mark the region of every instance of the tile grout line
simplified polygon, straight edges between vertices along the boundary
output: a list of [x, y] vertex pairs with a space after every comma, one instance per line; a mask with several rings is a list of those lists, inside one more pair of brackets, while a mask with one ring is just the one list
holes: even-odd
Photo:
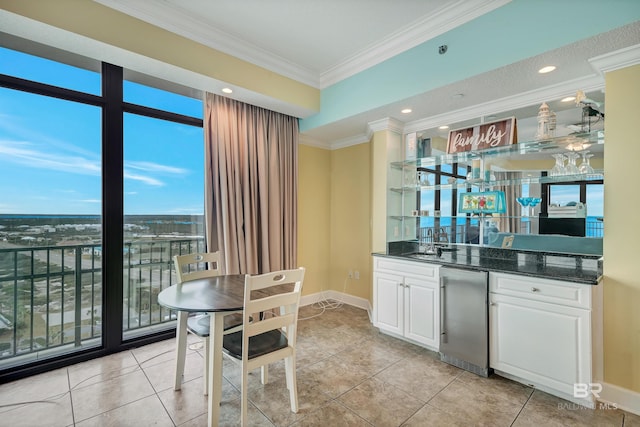
[[511, 426], [513, 426], [532, 397], [535, 391], [535, 388], [534, 391], [529, 395], [527, 399], [518, 412], [518, 413], [510, 425]]
[[[158, 394], [159, 392], [153, 384], [147, 373], [141, 364], [167, 353], [171, 351], [171, 350], [166, 351], [158, 354], [152, 357], [141, 362], [137, 360], [139, 359], [135, 355], [133, 351], [130, 350], [132, 356], [138, 364], [139, 369], [140, 369], [154, 392], [154, 394], [165, 411], [166, 415], [168, 416], [172, 423], [174, 427], [178, 426], [176, 422], [172, 417], [164, 403]], [[147, 397], [141, 398], [143, 399]]]
[[67, 379], [68, 386], [68, 390], [71, 408], [72, 424], [75, 427], [76, 423], [75, 416], [75, 411], [73, 402], [73, 398], [71, 384], [69, 369], [69, 367], [65, 368]]

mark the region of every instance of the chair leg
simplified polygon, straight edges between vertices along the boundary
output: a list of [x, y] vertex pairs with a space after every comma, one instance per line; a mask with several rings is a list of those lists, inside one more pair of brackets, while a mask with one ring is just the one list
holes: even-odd
[[285, 368], [287, 388], [289, 389], [290, 399], [291, 408], [292, 412], [297, 413], [298, 411], [297, 383], [296, 376], [296, 369], [295, 356], [290, 356], [285, 359]]
[[175, 357], [176, 361], [174, 385], [174, 390], [180, 390], [183, 377], [186, 356], [187, 330], [187, 322], [188, 312], [179, 311], [176, 329], [176, 355]]
[[247, 406], [248, 404], [248, 371], [245, 363], [242, 366], [241, 392], [241, 426], [244, 427], [249, 425], [247, 416], [248, 410]]
[[208, 390], [209, 368], [209, 337], [203, 338], [204, 352], [204, 362], [203, 364], [204, 368], [203, 377], [204, 391], [204, 395], [207, 396], [208, 394]]
[[263, 385], [266, 385], [268, 382], [268, 365], [263, 365], [261, 368], [261, 381]]

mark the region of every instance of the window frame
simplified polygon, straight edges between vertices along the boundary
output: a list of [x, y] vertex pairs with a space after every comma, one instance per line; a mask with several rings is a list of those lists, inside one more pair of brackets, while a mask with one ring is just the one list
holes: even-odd
[[100, 107], [102, 111], [102, 138], [101, 145], [102, 167], [102, 248], [103, 254], [102, 277], [102, 314], [103, 318], [102, 343], [100, 347], [81, 349], [76, 352], [21, 364], [0, 371], [0, 383], [11, 381], [136, 347], [167, 339], [175, 336], [175, 329], [170, 329], [128, 339], [123, 339], [123, 263], [124, 181], [124, 114], [129, 113], [194, 126], [203, 127], [203, 119], [126, 102], [123, 99], [123, 88], [125, 71], [122, 67], [104, 62], [100, 62], [102, 95], [91, 94], [0, 73], [0, 87]]

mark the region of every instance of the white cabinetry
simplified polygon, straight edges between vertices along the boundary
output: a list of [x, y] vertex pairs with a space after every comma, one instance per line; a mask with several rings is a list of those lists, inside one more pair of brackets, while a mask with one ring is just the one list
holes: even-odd
[[591, 320], [600, 318], [595, 312], [600, 305], [600, 287], [575, 283], [490, 272], [489, 286], [490, 293], [490, 367], [500, 374], [518, 380], [569, 400], [592, 405], [594, 395], [584, 398], [579, 394], [574, 397], [574, 384], [585, 384], [584, 388], [594, 381], [594, 367], [599, 360], [591, 349], [600, 352], [592, 343], [600, 328]]
[[383, 331], [423, 345], [437, 351], [439, 344], [439, 289], [438, 266], [417, 262], [398, 260], [382, 257], [374, 257], [374, 325]]

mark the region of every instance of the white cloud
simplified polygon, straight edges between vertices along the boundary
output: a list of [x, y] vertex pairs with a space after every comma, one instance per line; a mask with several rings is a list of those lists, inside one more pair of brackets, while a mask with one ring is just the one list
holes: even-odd
[[66, 156], [37, 150], [32, 143], [26, 142], [4, 140], [0, 140], [0, 156], [5, 160], [35, 168], [55, 170], [79, 174], [99, 176], [101, 172], [100, 162], [78, 156]]
[[[27, 166], [32, 168], [53, 170], [76, 174], [96, 176], [101, 176], [101, 165], [100, 160], [74, 155], [67, 155], [55, 153], [38, 149], [37, 145], [29, 142], [5, 140], [0, 139], [0, 160], [7, 161]], [[125, 166], [124, 178], [139, 181], [152, 186], [165, 186], [164, 182], [152, 176], [153, 173], [166, 174], [186, 174], [189, 170], [150, 162], [127, 162]], [[134, 169], [140, 172], [130, 172], [128, 168]]]
[[133, 174], [132, 173], [125, 170], [124, 174], [124, 178], [143, 182], [143, 183], [154, 186], [165, 186], [164, 182], [161, 181], [151, 177], [143, 175]]
[[138, 170], [149, 172], [155, 172], [173, 174], [184, 174], [188, 173], [188, 170], [181, 168], [149, 162], [139, 161], [130, 161], [126, 162], [126, 167]]

